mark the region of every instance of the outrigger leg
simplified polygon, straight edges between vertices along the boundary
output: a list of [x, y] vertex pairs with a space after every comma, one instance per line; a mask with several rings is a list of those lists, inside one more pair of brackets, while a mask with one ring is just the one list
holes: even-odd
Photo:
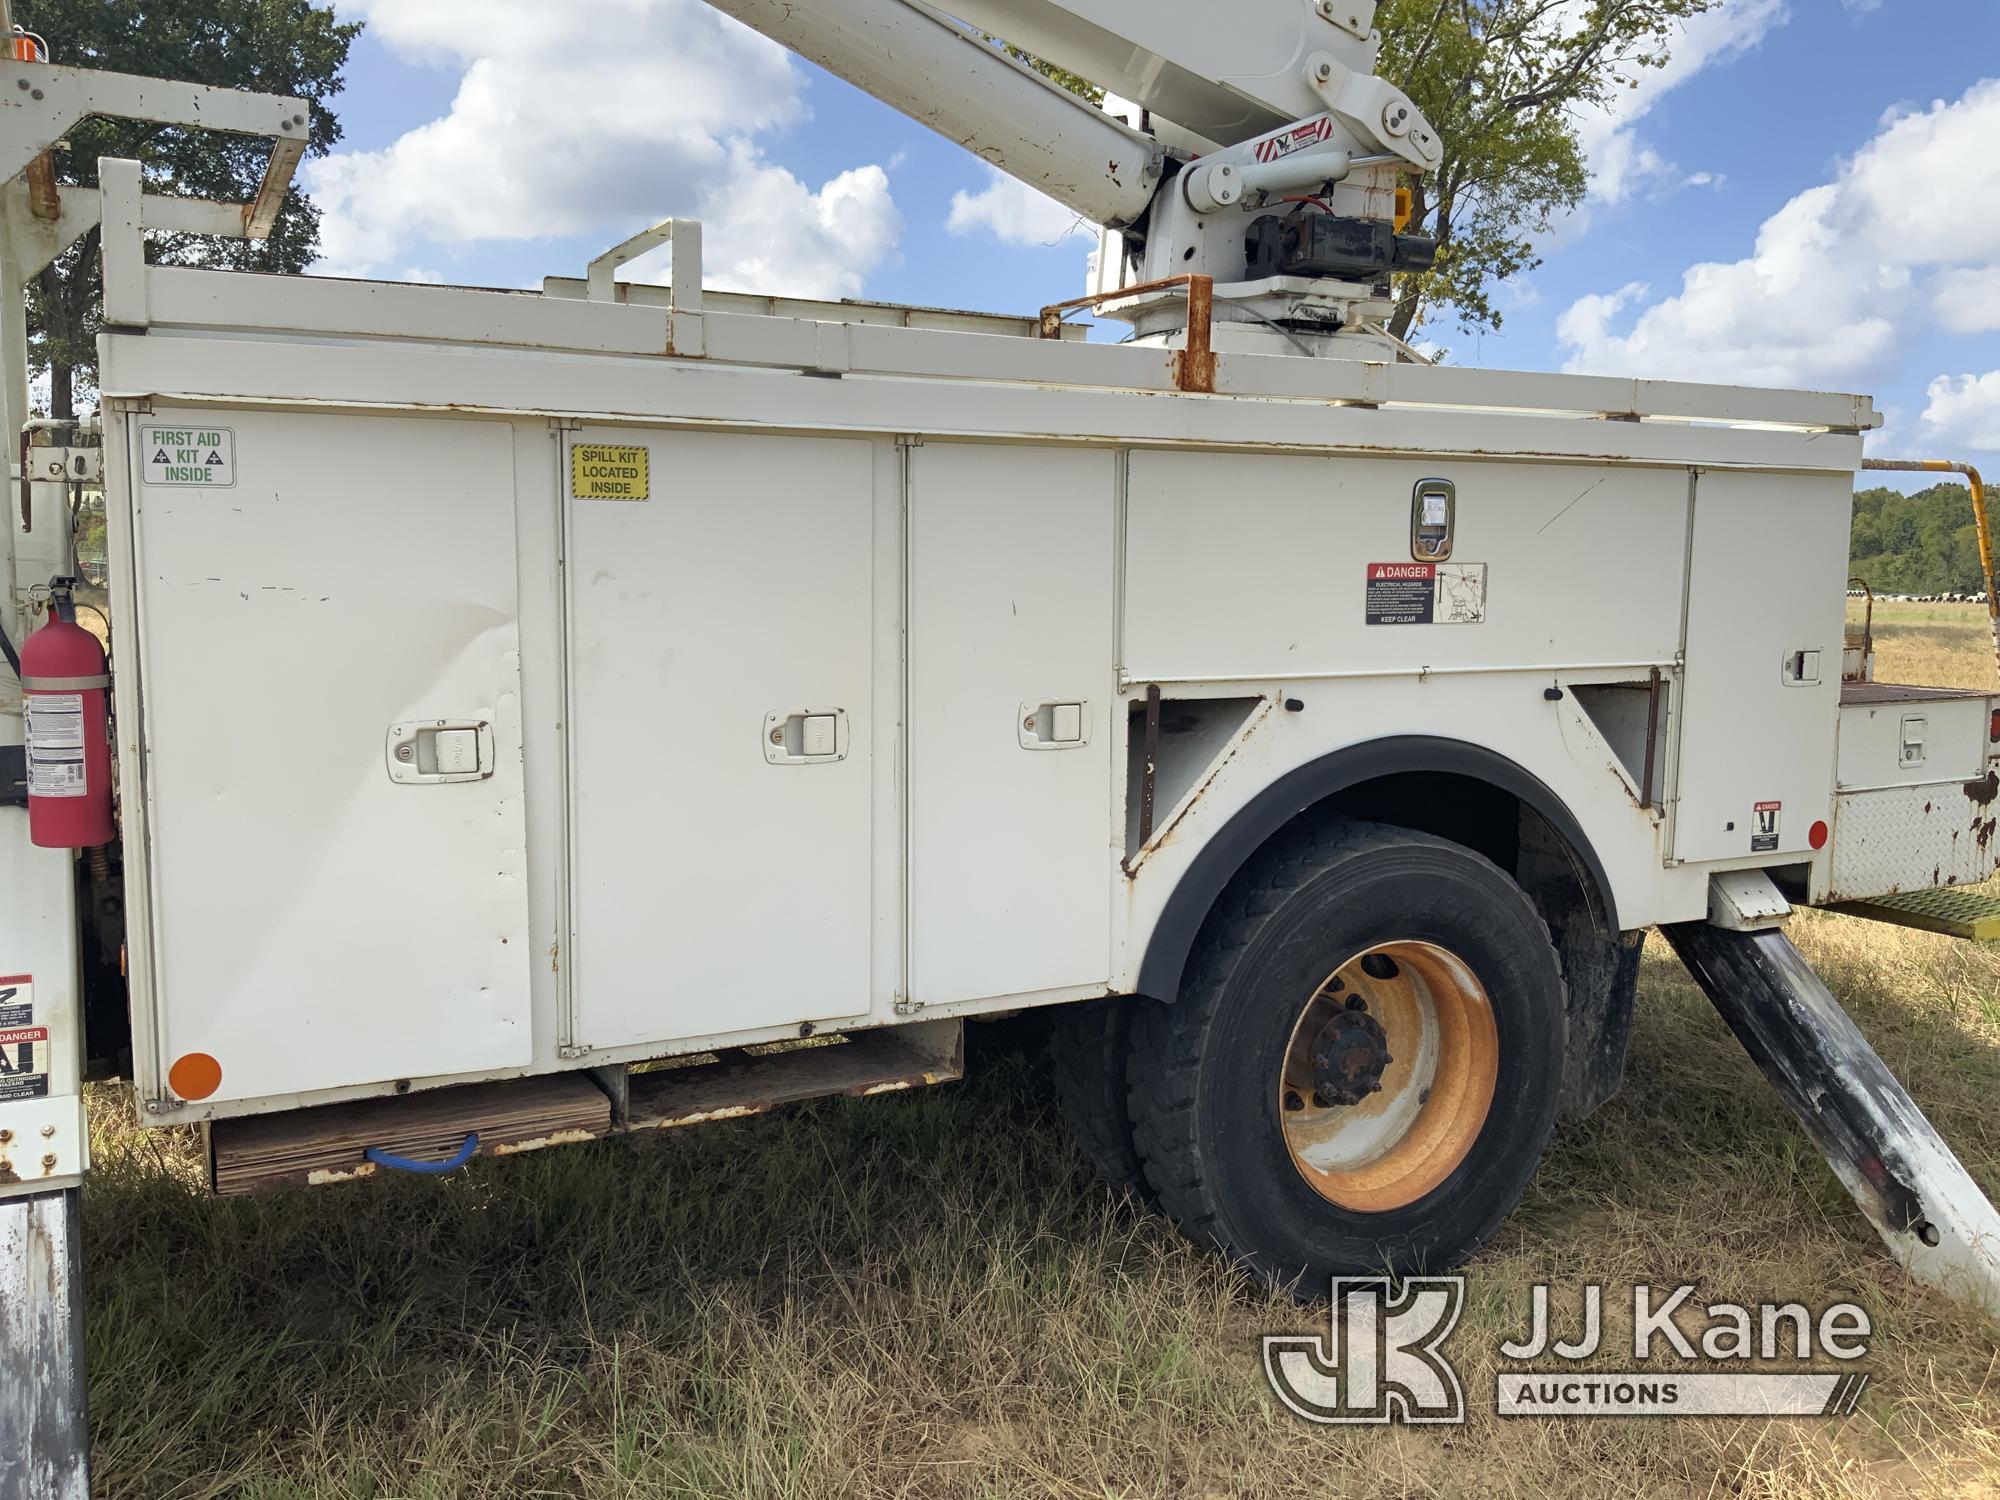
[[1696, 922], [1666, 926], [1662, 932], [1751, 1056], [1786, 1100], [1899, 1263], [1915, 1279], [2000, 1317], [2000, 1215], [1782, 930], [1742, 932]]
[[37, 1500], [89, 1500], [79, 1189], [71, 1188], [0, 1199], [0, 1496], [32, 1496]]

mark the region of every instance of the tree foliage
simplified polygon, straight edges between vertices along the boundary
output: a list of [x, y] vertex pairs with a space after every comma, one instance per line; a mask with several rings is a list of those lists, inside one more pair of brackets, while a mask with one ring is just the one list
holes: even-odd
[[1984, 584], [1969, 490], [1963, 485], [1948, 482], [1908, 495], [1884, 486], [1862, 490], [1855, 495], [1849, 571], [1879, 592], [1911, 593], [1978, 592]]
[[1499, 328], [1503, 318], [1492, 302], [1491, 285], [1537, 267], [1536, 244], [1559, 215], [1575, 209], [1588, 186], [1588, 167], [1575, 123], [1581, 111], [1601, 108], [1646, 69], [1662, 67], [1683, 19], [1709, 9], [1718, 0], [1384, 0], [1375, 19], [1385, 41], [1378, 71], [1408, 94], [1435, 127], [1444, 148], [1441, 166], [1414, 184], [1413, 232], [1434, 235], [1440, 246], [1437, 265], [1429, 272], [1399, 276], [1391, 331], [1402, 337], [1420, 322], [1449, 310], [1464, 329]]
[[1042, 59], [1022, 49], [987, 34], [986, 41], [1003, 49], [1006, 54], [1057, 85], [1095, 105], [1102, 105], [1106, 95], [1105, 89], [1079, 75]]
[[[340, 126], [328, 103], [342, 88], [341, 70], [360, 24], [337, 22], [331, 7], [306, 0], [16, 0], [15, 21], [45, 38], [55, 63], [303, 97], [313, 108], [308, 154], [321, 155], [340, 139]], [[268, 141], [131, 121], [92, 119], [77, 126], [54, 156], [58, 183], [94, 187], [99, 157], [137, 158], [144, 168], [147, 191], [245, 202], [255, 194], [269, 154]], [[101, 292], [100, 238], [95, 228], [29, 285], [30, 363], [51, 380], [51, 415], [72, 417], [78, 383], [93, 384]], [[317, 256], [319, 215], [307, 196], [294, 184], [266, 242], [175, 235], [151, 236], [148, 257], [157, 262], [296, 273]]]

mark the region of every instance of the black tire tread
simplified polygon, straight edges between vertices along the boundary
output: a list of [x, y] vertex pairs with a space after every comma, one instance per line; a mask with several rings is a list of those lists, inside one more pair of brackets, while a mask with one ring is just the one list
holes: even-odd
[[1054, 1019], [1048, 1039], [1048, 1053], [1061, 1116], [1076, 1142], [1114, 1193], [1148, 1206], [1154, 1201], [1133, 1138], [1126, 1097], [1126, 1062], [1132, 1001], [1120, 998], [1066, 1005]]
[[[1484, 859], [1465, 846], [1417, 830], [1320, 815], [1303, 820], [1252, 859], [1216, 901], [1191, 952], [1177, 1002], [1141, 1006], [1133, 1017], [1128, 1048], [1128, 1106], [1134, 1148], [1155, 1201], [1191, 1239], [1227, 1249], [1215, 1193], [1205, 1174], [1196, 1118], [1197, 1080], [1203, 1057], [1215, 1043], [1212, 1034], [1225, 980], [1238, 956], [1298, 889], [1334, 863], [1367, 852], [1427, 843]], [[1539, 911], [1523, 892], [1520, 902], [1555, 954], [1553, 936]], [[1566, 1014], [1568, 992], [1560, 982], [1556, 1002]]]

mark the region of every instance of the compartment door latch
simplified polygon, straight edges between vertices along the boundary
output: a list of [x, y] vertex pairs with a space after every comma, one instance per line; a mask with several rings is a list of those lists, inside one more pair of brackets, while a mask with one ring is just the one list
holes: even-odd
[[792, 711], [776, 711], [767, 715], [764, 724], [764, 751], [767, 762], [774, 765], [809, 765], [840, 762], [846, 759], [850, 749], [850, 730], [846, 711], [838, 708], [811, 708]]
[[494, 774], [495, 758], [492, 727], [489, 721], [474, 719], [399, 722], [388, 727], [386, 742], [387, 764], [391, 780], [406, 785], [443, 784], [483, 780]]

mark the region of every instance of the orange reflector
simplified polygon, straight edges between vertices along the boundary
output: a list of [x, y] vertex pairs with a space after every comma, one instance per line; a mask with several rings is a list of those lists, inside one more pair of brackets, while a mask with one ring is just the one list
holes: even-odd
[[23, 35], [16, 35], [13, 39], [13, 55], [16, 60], [33, 62], [41, 60], [36, 42], [30, 37]]
[[213, 1095], [220, 1087], [222, 1072], [220, 1063], [209, 1054], [197, 1052], [184, 1055], [171, 1064], [168, 1076], [169, 1086], [178, 1097], [191, 1102], [203, 1100]]
[[1395, 232], [1400, 233], [1408, 226], [1413, 213], [1413, 194], [1409, 187], [1398, 187], [1395, 191], [1395, 200], [1393, 225]]

